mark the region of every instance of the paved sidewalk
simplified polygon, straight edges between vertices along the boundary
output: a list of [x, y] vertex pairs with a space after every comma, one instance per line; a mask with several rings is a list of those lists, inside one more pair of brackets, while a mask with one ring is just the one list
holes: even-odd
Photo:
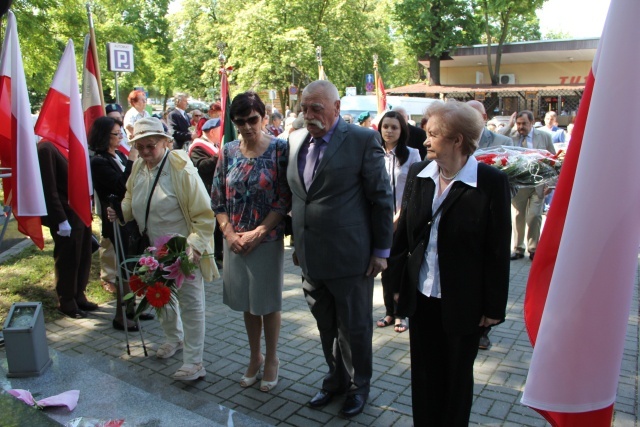
[[[391, 327], [373, 329], [374, 372], [370, 397], [364, 413], [346, 421], [338, 415], [343, 399], [337, 399], [322, 410], [313, 410], [304, 405], [318, 391], [325, 368], [316, 327], [302, 294], [299, 269], [291, 263], [291, 249], [287, 248], [285, 256], [285, 282], [283, 298], [282, 329], [279, 348], [280, 366], [280, 384], [270, 393], [261, 393], [256, 385], [245, 390], [237, 384], [248, 362], [248, 347], [242, 315], [232, 311], [222, 304], [221, 281], [206, 285], [206, 313], [205, 364], [208, 373], [205, 379], [189, 384], [174, 382], [170, 376], [181, 366], [181, 353], [166, 361], [154, 358], [155, 349], [162, 343], [162, 332], [157, 321], [143, 322], [149, 357], [144, 357], [140, 346], [132, 347], [132, 355], [127, 357], [123, 332], [115, 331], [111, 326], [113, 302], [86, 320], [75, 321], [63, 319], [47, 325], [49, 346], [64, 354], [91, 362], [91, 367], [110, 366], [116, 358], [130, 371], [129, 381], [134, 385], [139, 377], [166, 393], [178, 389], [272, 425], [287, 426], [412, 426], [408, 333], [396, 334]], [[496, 426], [546, 426], [546, 422], [535, 412], [519, 403], [524, 385], [532, 350], [527, 337], [522, 316], [525, 286], [531, 262], [526, 258], [511, 263], [511, 281], [507, 321], [491, 332], [492, 347], [479, 353], [475, 366], [475, 395], [471, 419], [471, 425]], [[638, 282], [636, 277], [634, 298], [630, 317], [614, 422], [615, 427], [638, 426]], [[378, 278], [375, 285], [373, 322], [384, 314], [381, 285]], [[132, 343], [139, 344], [139, 334], [134, 334]]]

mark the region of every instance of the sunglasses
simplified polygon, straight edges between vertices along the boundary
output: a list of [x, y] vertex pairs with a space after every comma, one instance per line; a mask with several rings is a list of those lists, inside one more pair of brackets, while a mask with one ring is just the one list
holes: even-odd
[[263, 119], [260, 115], [256, 115], [245, 119], [234, 119], [233, 121], [236, 126], [240, 127], [244, 126], [248, 123], [250, 125], [255, 125]]
[[158, 143], [145, 145], [144, 144], [136, 143], [135, 146], [138, 151], [142, 151], [146, 149], [153, 150], [157, 147]]
[[115, 136], [119, 138], [122, 138], [123, 136], [121, 132], [110, 132], [110, 135]]

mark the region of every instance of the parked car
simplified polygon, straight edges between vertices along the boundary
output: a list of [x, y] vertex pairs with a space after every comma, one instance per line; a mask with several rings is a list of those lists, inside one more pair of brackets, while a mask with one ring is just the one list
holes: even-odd
[[[387, 96], [387, 105], [391, 110], [395, 107], [403, 107], [412, 119], [418, 123], [420, 122], [426, 110], [433, 102], [442, 102], [436, 99], [417, 97], [393, 96]], [[343, 96], [341, 99], [341, 115], [350, 114], [356, 119], [363, 112], [368, 111], [373, 119], [377, 116], [377, 99], [375, 95], [357, 95], [353, 96]]]

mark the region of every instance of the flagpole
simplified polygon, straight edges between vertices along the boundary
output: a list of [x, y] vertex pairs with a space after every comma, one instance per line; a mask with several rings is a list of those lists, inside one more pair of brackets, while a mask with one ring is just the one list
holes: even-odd
[[324, 80], [324, 74], [322, 62], [322, 47], [317, 45], [316, 50], [316, 59], [318, 63], [318, 73], [319, 77], [317, 78], [320, 80]]
[[[376, 95], [376, 99], [379, 105], [379, 100], [378, 79], [378, 56], [377, 54], [373, 54], [373, 58], [374, 78], [374, 84]], [[380, 113], [380, 111], [377, 112]]]
[[86, 7], [90, 30], [90, 48], [92, 51], [94, 57], [96, 77], [98, 85], [99, 93], [101, 104], [104, 111], [105, 105], [103, 91], [101, 80], [100, 69], [98, 63], [98, 56], [96, 44], [95, 39], [95, 34], [93, 21], [89, 2], [87, 2]]

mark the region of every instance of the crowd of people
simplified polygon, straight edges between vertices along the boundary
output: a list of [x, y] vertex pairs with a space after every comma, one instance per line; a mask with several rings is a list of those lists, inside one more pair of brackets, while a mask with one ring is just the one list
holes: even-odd
[[[391, 110], [376, 119], [373, 130], [370, 113], [341, 117], [339, 92], [332, 83], [322, 80], [313, 82], [302, 91], [299, 114], [277, 112], [252, 91], [238, 94], [227, 108], [240, 137], [222, 145], [221, 106], [215, 101], [206, 113], [196, 109], [187, 114], [187, 94], [176, 94], [174, 109], [161, 118], [149, 115], [144, 91], [131, 91], [127, 113], [117, 104], [107, 104], [105, 117], [95, 120], [87, 139], [94, 154], [90, 163], [99, 216], [102, 221], [101, 261], [103, 286], [118, 298], [112, 327], [135, 332], [140, 326], [133, 319], [152, 320], [152, 312], [135, 316], [135, 298], [122, 302], [130, 290], [126, 280], [116, 287], [116, 276], [125, 277], [124, 263], [114, 255], [115, 235], [127, 236], [145, 231], [151, 242], [165, 235], [186, 236], [190, 261], [198, 266], [177, 291], [177, 305], [165, 306], [159, 319], [165, 338], [154, 355], [165, 360], [182, 350], [182, 365], [172, 377], [187, 382], [204, 377], [204, 283], [222, 275], [223, 303], [244, 316], [248, 353], [246, 369], [237, 381], [240, 387], [258, 386], [265, 394], [277, 387], [281, 362], [278, 352], [284, 277], [284, 236], [290, 233], [294, 245], [293, 262], [300, 267], [303, 292], [318, 329], [327, 370], [319, 390], [307, 405], [318, 409], [344, 394], [341, 414], [348, 418], [363, 412], [371, 388], [373, 328], [392, 326], [397, 333], [409, 332], [414, 425], [467, 426], [473, 397], [473, 364], [479, 349], [489, 348], [489, 329], [505, 320], [510, 260], [523, 259], [525, 248], [534, 259], [546, 187], [512, 189], [505, 174], [474, 159], [475, 149], [512, 144], [554, 151], [553, 141], [564, 143], [560, 130], [553, 128], [553, 115], [548, 115], [548, 132], [535, 129], [532, 113], [524, 110], [513, 116], [514, 136], [487, 130], [485, 108], [479, 101], [433, 103], [418, 128], [402, 108]], [[55, 243], [54, 254], [59, 310], [71, 318], [83, 318], [98, 307], [84, 296], [91, 260], [91, 231], [75, 217], [66, 200], [66, 159], [47, 141], [38, 144], [47, 198], [48, 224]], [[381, 274], [386, 315], [373, 322], [373, 283], [377, 274]], [[514, 210], [515, 246], [511, 252], [511, 206]], [[523, 245], [525, 222], [528, 227], [527, 246]]]

